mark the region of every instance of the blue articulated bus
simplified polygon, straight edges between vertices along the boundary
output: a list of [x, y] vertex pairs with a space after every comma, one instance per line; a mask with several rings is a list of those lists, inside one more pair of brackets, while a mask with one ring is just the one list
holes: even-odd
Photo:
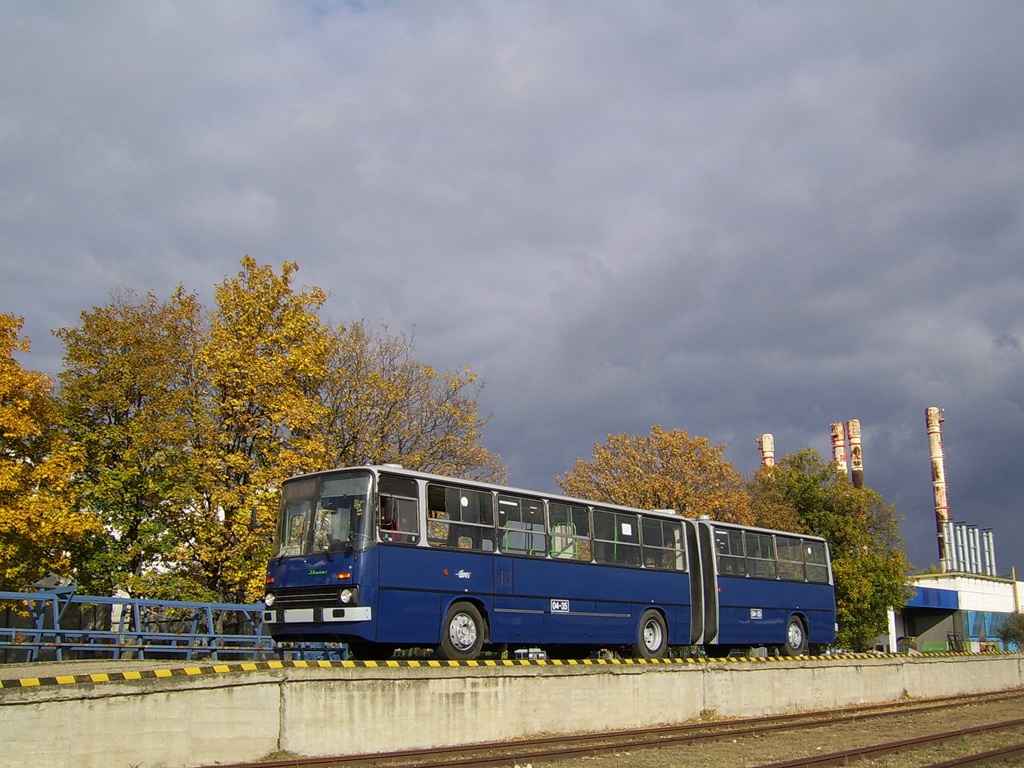
[[385, 465], [347, 468], [293, 477], [283, 484], [279, 522], [267, 576], [264, 622], [277, 642], [345, 642], [356, 659], [383, 658], [400, 648], [431, 647], [441, 659], [471, 660], [484, 651], [537, 646], [554, 656], [586, 655], [595, 649], [615, 649], [627, 655], [654, 660], [675, 646], [706, 646], [710, 655], [722, 655], [732, 648], [766, 646], [794, 656], [834, 641], [836, 630], [835, 598], [827, 545], [821, 538], [682, 517], [670, 511], [648, 511], [446, 477]]

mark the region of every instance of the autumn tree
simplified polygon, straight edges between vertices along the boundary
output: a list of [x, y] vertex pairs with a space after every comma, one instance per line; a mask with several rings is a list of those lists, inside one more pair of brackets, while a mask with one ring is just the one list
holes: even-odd
[[86, 561], [98, 589], [124, 588], [143, 596], [250, 601], [262, 595], [265, 565], [273, 535], [280, 483], [293, 474], [370, 461], [402, 463], [415, 468], [496, 479], [504, 477], [504, 467], [478, 443], [487, 420], [478, 414], [476, 399], [481, 384], [470, 369], [440, 373], [414, 359], [412, 337], [372, 333], [363, 322], [333, 328], [319, 317], [326, 295], [320, 288], [295, 288], [296, 263], [285, 263], [279, 272], [246, 256], [239, 273], [216, 286], [214, 307], [207, 309], [181, 287], [168, 301], [123, 291], [108, 305], [82, 314], [80, 325], [56, 332], [65, 345], [65, 370], [61, 376], [65, 433], [86, 459], [73, 484], [81, 507], [101, 518], [107, 534]]
[[604, 444], [595, 445], [592, 461], [575, 460], [572, 470], [557, 479], [564, 492], [572, 496], [648, 509], [672, 509], [688, 517], [703, 515], [722, 521], [750, 522], [749, 502], [741, 475], [723, 457], [726, 445], [713, 446], [707, 438], [691, 436], [679, 429], [667, 431], [654, 425], [649, 436], [609, 435]]
[[98, 520], [90, 514], [77, 512], [70, 500], [68, 482], [73, 473], [81, 469], [81, 456], [60, 432], [57, 405], [52, 393], [54, 383], [47, 375], [23, 369], [14, 356], [14, 352], [29, 352], [31, 343], [20, 336], [24, 321], [9, 314], [0, 314], [0, 586], [9, 590], [23, 589], [51, 571], [65, 577], [80, 578], [74, 562], [77, 555], [101, 534]]
[[836, 464], [826, 464], [815, 451], [807, 449], [784, 457], [774, 467], [759, 469], [750, 485], [753, 510], [772, 510], [772, 521], [781, 522], [782, 526], [822, 536], [829, 542], [836, 592], [839, 632], [837, 645], [859, 649], [869, 647], [875, 638], [887, 631], [887, 609], [903, 605], [907, 597], [906, 576], [909, 569], [894, 507], [871, 488], [854, 488]]
[[414, 358], [414, 337], [405, 334], [391, 335], [386, 327], [376, 334], [362, 321], [332, 330], [327, 376], [320, 392], [326, 419], [322, 425], [322, 439], [329, 452], [331, 466], [347, 466], [368, 463], [395, 463], [425, 471], [502, 482], [506, 476], [505, 466], [480, 443], [487, 419], [479, 415], [477, 400], [483, 383], [469, 367], [442, 373]]
[[222, 599], [253, 600], [262, 594], [264, 573], [277, 509], [277, 491], [282, 480], [295, 473], [326, 468], [327, 450], [315, 431], [325, 412], [317, 396], [326, 375], [330, 334], [318, 316], [326, 295], [319, 287], [297, 291], [293, 284], [298, 265], [287, 261], [279, 274], [246, 255], [240, 273], [217, 286], [206, 338], [198, 352], [197, 365], [204, 389], [204, 407], [192, 427], [191, 441], [197, 457], [196, 497], [178, 550], [181, 563], [192, 557], [193, 577]]

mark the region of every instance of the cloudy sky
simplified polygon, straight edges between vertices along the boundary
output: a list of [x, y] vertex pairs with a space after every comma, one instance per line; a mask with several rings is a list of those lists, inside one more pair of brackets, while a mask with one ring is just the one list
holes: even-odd
[[419, 359], [441, 367], [471, 366], [488, 381], [480, 405], [493, 416], [484, 443], [508, 464], [511, 484], [544, 490], [610, 433], [647, 434], [655, 424], [709, 437], [744, 474], [758, 466], [757, 435], [773, 432], [778, 455], [810, 446], [829, 456], [829, 422], [857, 418], [863, 423], [865, 480], [898, 507], [910, 558], [920, 568], [937, 562], [925, 407], [943, 407], [949, 501], [954, 519], [995, 529], [998, 570], [1024, 567], [1024, 45], [1024, 4], [1018, 2], [679, 2], [576, 0], [533, 2], [46, 2], [0, 0], [0, 312], [22, 316], [34, 351], [20, 360], [33, 370], [59, 371], [62, 348], [51, 335], [124, 286], [165, 297], [181, 282], [210, 302], [214, 285], [237, 272], [246, 252], [263, 264], [300, 263], [299, 282], [331, 291], [327, 314], [336, 323], [359, 318], [415, 334]]

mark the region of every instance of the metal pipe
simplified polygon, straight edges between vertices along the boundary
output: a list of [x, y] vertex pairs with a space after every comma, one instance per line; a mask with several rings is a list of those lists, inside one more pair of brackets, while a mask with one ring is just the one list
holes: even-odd
[[954, 532], [956, 545], [955, 572], [967, 572], [967, 549], [965, 523], [954, 524]]
[[994, 535], [992, 529], [984, 529], [982, 533], [983, 551], [983, 565], [985, 574], [993, 577], [997, 575], [994, 546]]
[[850, 453], [850, 464], [852, 481], [854, 488], [859, 488], [863, 487], [863, 466], [861, 440], [861, 429], [859, 420], [854, 419], [847, 422], [847, 435], [849, 443]]
[[940, 563], [940, 570], [946, 573], [947, 565], [944, 557], [943, 534], [943, 523], [949, 521], [948, 503], [947, 499], [941, 431], [941, 424], [944, 420], [944, 412], [936, 407], [927, 407], [926, 412], [926, 423], [929, 440], [936, 525]]
[[847, 473], [846, 446], [846, 438], [844, 426], [842, 422], [833, 422], [830, 426], [831, 440], [833, 455], [833, 459], [842, 473]]
[[956, 563], [956, 554], [954, 526], [951, 522], [947, 521], [942, 524], [942, 535], [939, 540], [940, 544], [943, 548], [942, 556], [948, 570], [955, 572], [957, 570]]

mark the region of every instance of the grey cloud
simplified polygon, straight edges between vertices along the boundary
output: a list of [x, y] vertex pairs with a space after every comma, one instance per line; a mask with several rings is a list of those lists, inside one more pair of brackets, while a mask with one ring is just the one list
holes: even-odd
[[779, 454], [811, 446], [827, 454], [829, 421], [859, 417], [864, 425], [866, 476], [902, 513], [913, 562], [935, 561], [924, 407], [946, 407], [953, 513], [997, 528], [1001, 564], [1023, 564], [1024, 533], [1013, 523], [1024, 489], [1012, 462], [1021, 428], [1024, 271], [1021, 264], [1024, 141], [1020, 140], [1023, 13], [1016, 2], [879, 6], [634, 3], [227, 3], [210, 6], [114, 4], [15, 5], [5, 8], [0, 40], [0, 310], [25, 316], [35, 351], [27, 363], [54, 371], [61, 352], [49, 334], [123, 285], [165, 296], [180, 282], [208, 299], [245, 252], [265, 263], [300, 262], [299, 280], [331, 291], [327, 312], [338, 322], [360, 316], [416, 335], [420, 356], [439, 367], [470, 364], [488, 379], [481, 405], [495, 416], [485, 442], [508, 462], [515, 485], [545, 488], [610, 432], [646, 433], [654, 423], [729, 443], [728, 456], [745, 473], [757, 466], [756, 435], [773, 431]]

